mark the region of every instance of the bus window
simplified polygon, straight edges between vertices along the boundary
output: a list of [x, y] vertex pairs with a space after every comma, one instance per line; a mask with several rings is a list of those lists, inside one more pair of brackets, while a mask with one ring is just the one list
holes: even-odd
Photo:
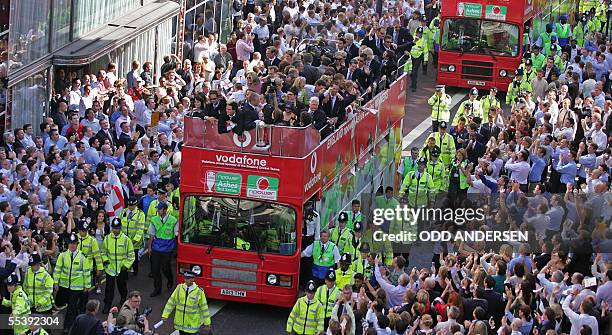
[[194, 196], [187, 196], [185, 202], [180, 236], [183, 243], [200, 244], [216, 247], [229, 248], [246, 251], [286, 255], [293, 255], [296, 251], [296, 213], [292, 208], [279, 204], [234, 198]]
[[467, 53], [488, 54], [495, 56], [517, 56], [519, 52], [519, 44], [520, 39], [518, 26], [502, 22], [484, 20], [460, 18], [450, 18], [445, 21], [443, 31], [441, 46], [442, 50]]

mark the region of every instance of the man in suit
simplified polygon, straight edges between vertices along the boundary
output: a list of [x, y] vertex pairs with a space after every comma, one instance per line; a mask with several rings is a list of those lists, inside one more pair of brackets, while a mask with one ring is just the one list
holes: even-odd
[[391, 37], [392, 44], [396, 46], [397, 53], [402, 53], [405, 51], [410, 49], [410, 46], [413, 42], [413, 38], [408, 29], [401, 26], [401, 19], [395, 19], [393, 23], [393, 27], [387, 28], [387, 35]]
[[489, 313], [495, 321], [496, 326], [501, 324], [501, 320], [504, 314], [505, 309], [505, 305], [503, 297], [500, 293], [494, 291], [495, 284], [495, 280], [492, 276], [488, 275], [485, 279], [484, 286], [483, 298], [487, 301], [488, 305]]
[[365, 91], [368, 86], [368, 79], [366, 75], [362, 69], [358, 68], [358, 63], [359, 63], [357, 58], [353, 58], [350, 62], [349, 67], [345, 73], [345, 78], [352, 81], [357, 82], [360, 87], [360, 91]]
[[472, 320], [473, 318], [474, 310], [478, 307], [480, 307], [486, 311], [486, 315], [485, 320], [492, 314], [488, 308], [488, 301], [483, 298], [484, 294], [484, 290], [480, 287], [476, 287], [476, 288], [472, 290], [473, 298], [469, 299], [463, 299], [464, 315], [465, 320]]
[[384, 42], [384, 38], [386, 34], [386, 30], [384, 27], [380, 27], [375, 30], [374, 28], [371, 30], [369, 35], [363, 40], [362, 45], [365, 45], [371, 48], [376, 56], [382, 59]]
[[343, 123], [345, 118], [345, 108], [344, 104], [343, 99], [339, 92], [340, 90], [338, 84], [332, 84], [330, 88], [326, 92], [321, 95], [319, 99], [322, 103], [321, 104], [321, 108], [325, 113], [328, 124], [336, 127]]
[[122, 122], [120, 126], [121, 127], [121, 131], [119, 136], [118, 143], [119, 146], [126, 145], [132, 140], [131, 137], [129, 126], [127, 122]]
[[209, 92], [209, 102], [205, 106], [205, 113], [204, 113], [206, 117], [211, 117], [219, 119], [222, 114], [224, 114], [226, 107], [226, 100], [221, 97], [217, 91], [213, 90]]
[[547, 82], [550, 83], [553, 81], [553, 75], [556, 75], [557, 79], [560, 74], [560, 72], [558, 68], [554, 64], [554, 58], [552, 57], [548, 57], [546, 61], [546, 65], [543, 68], [544, 74], [545, 72], [545, 77]]
[[117, 142], [114, 132], [110, 130], [109, 122], [108, 119], [104, 119], [100, 121], [100, 126], [101, 128], [96, 135], [96, 136], [100, 141], [102, 145], [106, 139], [110, 142], [111, 146], [115, 146]]
[[315, 96], [310, 98], [308, 110], [304, 111], [312, 116], [312, 122], [317, 130], [323, 129], [327, 124], [327, 117], [324, 111], [319, 108], [319, 98]]
[[343, 38], [340, 38], [341, 41], [343, 41], [343, 47], [337, 50], [342, 50], [346, 52], [347, 55], [345, 59], [346, 61], [345, 65], [348, 67], [350, 60], [358, 56], [359, 52], [359, 47], [357, 47], [354, 43], [354, 35], [351, 33], [346, 33]]
[[373, 86], [371, 85], [379, 82], [381, 75], [381, 63], [375, 59], [373, 54], [373, 50], [369, 48], [365, 48], [361, 53], [360, 57], [363, 61], [363, 70], [368, 80], [367, 83], [367, 87]]
[[472, 121], [477, 125], [477, 129], [475, 131], [478, 135], [477, 134], [477, 138], [481, 143], [486, 145], [486, 144], [491, 136], [490, 131], [489, 133], [488, 127], [484, 127], [482, 124], [482, 120], [481, 118], [477, 116], [478, 117], [474, 117]]
[[306, 84], [310, 85], [314, 85], [316, 81], [320, 76], [319, 71], [316, 67], [312, 66], [313, 58], [312, 54], [308, 53], [305, 53], [303, 57], [303, 69], [301, 75], [305, 77], [306, 81]]
[[[501, 132], [501, 128], [494, 122], [497, 118], [497, 107], [491, 107], [489, 111], [483, 111], [489, 113], [488, 122], [486, 123], [481, 125], [481, 128], [489, 135], [488, 138], [492, 137], [497, 138], [500, 132]], [[487, 139], [485, 143], [489, 141]]]
[[264, 61], [264, 65], [268, 68], [271, 66], [277, 66], [280, 64], [280, 60], [278, 57], [278, 51], [275, 47], [271, 46], [270, 46], [266, 48], [266, 60]]
[[469, 133], [469, 140], [463, 144], [467, 152], [468, 160], [476, 166], [478, 163], [478, 158], [484, 157], [485, 149], [485, 145], [481, 143], [477, 140], [476, 133]]
[[259, 119], [259, 115], [255, 106], [259, 101], [259, 94], [253, 93], [241, 108], [240, 112], [238, 105], [233, 102], [226, 105], [226, 113], [221, 114], [221, 117], [219, 121], [219, 132], [224, 133], [233, 132], [238, 135], [242, 135], [243, 132], [253, 129], [256, 127], [255, 121]]
[[[69, 331], [68, 335], [93, 334], [98, 335], [102, 335], [106, 333], [103, 327], [102, 323], [96, 316], [99, 310], [100, 302], [101, 301], [94, 299], [87, 301], [85, 309], [86, 313], [77, 316], [72, 325]], [[114, 307], [109, 311], [111, 313], [118, 312], [118, 308]]]

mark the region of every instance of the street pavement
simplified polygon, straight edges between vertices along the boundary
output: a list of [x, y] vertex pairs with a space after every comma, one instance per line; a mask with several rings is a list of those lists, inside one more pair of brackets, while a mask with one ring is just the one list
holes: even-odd
[[[223, 335], [248, 333], [253, 335], [266, 334], [283, 334], [290, 310], [278, 307], [212, 300], [208, 300], [209, 309], [212, 319], [213, 331], [215, 335]], [[408, 98], [403, 128], [403, 150], [408, 153], [412, 146], [421, 147], [431, 131], [431, 111], [426, 100], [433, 94], [435, 83], [435, 69], [430, 68], [427, 76], [419, 75], [419, 83], [415, 93], [408, 91]], [[166, 280], [162, 281], [164, 289], [160, 296], [152, 298], [148, 296], [153, 290], [153, 280], [147, 276], [149, 272], [149, 260], [146, 255], [140, 262], [140, 271], [137, 277], [131, 274], [128, 283], [128, 290], [139, 290], [142, 294], [141, 309], [152, 306], [153, 310], [149, 318], [151, 326], [159, 321], [165, 304], [171, 293], [166, 288]], [[421, 243], [413, 246], [410, 255], [409, 266], [427, 267], [431, 265], [432, 248], [430, 244]], [[453, 97], [453, 115], [458, 105], [466, 96], [468, 90], [462, 89], [447, 88], [447, 93]], [[170, 334], [177, 335], [172, 326], [172, 317], [158, 329], [157, 333], [163, 335]], [[90, 298], [104, 299], [104, 292], [99, 295], [92, 294]], [[119, 296], [116, 292], [114, 304], [119, 306]], [[106, 318], [102, 314], [99, 318]]]

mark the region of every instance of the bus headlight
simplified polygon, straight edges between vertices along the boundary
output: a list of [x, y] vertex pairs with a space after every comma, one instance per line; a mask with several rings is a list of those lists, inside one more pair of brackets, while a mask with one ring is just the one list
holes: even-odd
[[270, 285], [276, 285], [277, 283], [277, 276], [274, 274], [269, 274], [267, 277], [267, 283]]
[[201, 266], [197, 265], [194, 265], [191, 270], [193, 272], [198, 276], [200, 276], [202, 274], [202, 270]]
[[449, 65], [448, 67], [448, 71], [451, 72], [455, 72], [455, 66], [453, 65]]
[[499, 71], [499, 75], [502, 77], [506, 77], [507, 75], [507, 71], [502, 69], [502, 70]]

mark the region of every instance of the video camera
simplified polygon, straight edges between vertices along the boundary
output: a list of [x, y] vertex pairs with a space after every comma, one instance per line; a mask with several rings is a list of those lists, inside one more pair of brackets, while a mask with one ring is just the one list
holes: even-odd
[[148, 317], [152, 311], [152, 308], [150, 307], [146, 307], [141, 314], [136, 317], [136, 321], [137, 323], [140, 327], [144, 327], [144, 321], [146, 317]]

